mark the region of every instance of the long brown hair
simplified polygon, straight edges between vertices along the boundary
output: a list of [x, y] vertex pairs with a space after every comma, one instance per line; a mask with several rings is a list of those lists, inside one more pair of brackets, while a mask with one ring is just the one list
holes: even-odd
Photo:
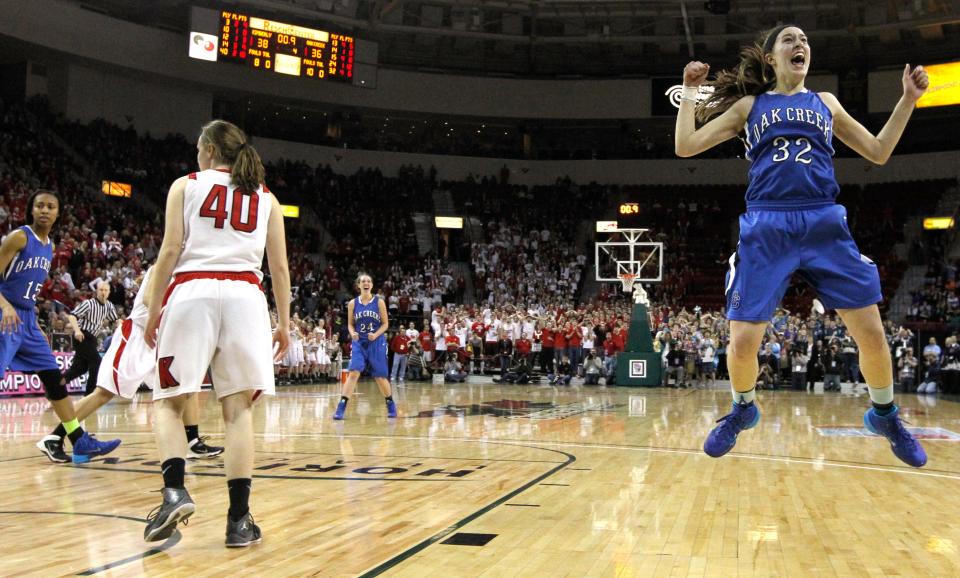
[[203, 126], [200, 140], [215, 146], [215, 157], [226, 163], [230, 164], [232, 181], [239, 191], [245, 194], [250, 194], [256, 191], [264, 182], [265, 170], [260, 157], [254, 147], [250, 145], [246, 134], [238, 126], [223, 120], [215, 120]]
[[713, 87], [713, 93], [697, 106], [696, 117], [698, 123], [702, 124], [728, 110], [736, 101], [745, 96], [763, 94], [776, 86], [776, 74], [771, 65], [766, 62], [765, 55], [771, 52], [778, 36], [783, 30], [794, 25], [784, 24], [762, 33], [754, 44], [742, 47], [739, 56], [741, 61], [733, 68], [720, 71], [714, 80], [704, 84]]

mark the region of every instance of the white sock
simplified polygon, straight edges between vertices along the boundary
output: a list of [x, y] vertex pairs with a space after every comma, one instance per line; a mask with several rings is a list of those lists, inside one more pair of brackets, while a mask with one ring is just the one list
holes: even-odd
[[876, 388], [868, 384], [868, 390], [871, 401], [876, 404], [883, 405], [893, 403], [894, 399], [894, 389], [892, 385], [880, 388]]
[[754, 388], [746, 392], [737, 392], [736, 390], [732, 390], [734, 403], [743, 403], [745, 404], [754, 402], [755, 398], [755, 388]]

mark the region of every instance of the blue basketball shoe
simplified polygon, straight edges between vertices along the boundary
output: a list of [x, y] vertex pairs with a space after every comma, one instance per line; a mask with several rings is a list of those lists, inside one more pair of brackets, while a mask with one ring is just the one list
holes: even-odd
[[760, 420], [760, 413], [755, 404], [751, 402], [746, 404], [734, 402], [732, 412], [717, 421], [720, 425], [716, 426], [710, 433], [704, 443], [703, 449], [707, 455], [716, 458], [723, 456], [735, 446], [738, 434], [742, 431], [755, 427]]
[[345, 399], [341, 399], [338, 404], [337, 408], [333, 416], [333, 420], [343, 420], [346, 407], [347, 403]]
[[386, 401], [387, 411], [388, 412], [387, 417], [390, 418], [397, 418], [397, 410], [395, 402], [391, 399]]
[[102, 442], [85, 432], [82, 436], [73, 446], [73, 451], [72, 462], [76, 464], [86, 463], [90, 461], [92, 457], [109, 454], [120, 445], [121, 441], [119, 439]]
[[927, 457], [923, 448], [907, 430], [899, 417], [899, 407], [895, 405], [893, 411], [885, 416], [878, 415], [872, 406], [864, 415], [864, 426], [873, 433], [887, 438], [890, 443], [893, 453], [902, 461], [911, 466], [919, 468], [925, 465], [927, 461]]

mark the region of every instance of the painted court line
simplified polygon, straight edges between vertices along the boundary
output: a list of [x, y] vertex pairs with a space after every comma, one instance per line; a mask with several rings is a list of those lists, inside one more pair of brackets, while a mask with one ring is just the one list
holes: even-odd
[[[291, 438], [311, 438], [334, 439], [344, 438], [363, 439], [390, 439], [395, 440], [449, 442], [491, 444], [532, 448], [531, 444], [564, 448], [601, 449], [621, 451], [704, 456], [703, 452], [699, 450], [639, 447], [598, 444], [587, 444], [571, 442], [556, 442], [536, 440], [492, 439], [487, 440], [474, 438], [445, 438], [426, 436], [377, 436], [369, 434], [255, 434], [256, 437]], [[930, 472], [919, 469], [907, 469], [903, 467], [854, 464], [807, 458], [796, 458], [729, 453], [724, 458], [773, 462], [786, 464], [809, 465], [891, 473], [955, 480], [960, 480], [960, 473], [950, 473]], [[105, 431], [100, 435], [145, 435], [154, 436], [153, 432], [113, 432]]]

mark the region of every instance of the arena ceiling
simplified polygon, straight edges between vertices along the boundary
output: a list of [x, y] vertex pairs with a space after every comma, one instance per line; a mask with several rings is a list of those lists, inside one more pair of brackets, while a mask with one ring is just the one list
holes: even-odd
[[902, 65], [905, 61], [934, 62], [957, 59], [960, 54], [960, 0], [646, 0], [628, 1], [604, 0], [240, 0], [216, 2], [209, 0], [75, 0], [77, 4], [115, 17], [179, 31], [189, 28], [189, 6], [240, 10], [270, 18], [342, 32], [379, 43], [379, 64], [389, 67], [431, 71], [530, 77], [632, 77], [677, 75], [691, 57], [723, 66], [732, 64], [739, 46], [753, 39], [759, 31], [787, 21], [802, 26], [811, 38], [814, 70], [841, 72]]

